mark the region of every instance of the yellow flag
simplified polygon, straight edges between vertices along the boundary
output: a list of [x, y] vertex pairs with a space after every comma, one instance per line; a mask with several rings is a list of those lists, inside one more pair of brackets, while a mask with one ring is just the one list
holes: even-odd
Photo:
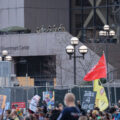
[[98, 79], [94, 80], [93, 92], [94, 90], [96, 93], [96, 95], [95, 106], [99, 108], [101, 110], [99, 111], [104, 111], [106, 108], [107, 110], [107, 108], [109, 105], [107, 97], [105, 91], [104, 87], [101, 85], [100, 86], [100, 81], [101, 80]]

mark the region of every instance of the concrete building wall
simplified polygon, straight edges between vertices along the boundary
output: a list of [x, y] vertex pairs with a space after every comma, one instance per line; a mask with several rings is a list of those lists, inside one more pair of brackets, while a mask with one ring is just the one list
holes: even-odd
[[[37, 34], [38, 33], [30, 34], [24, 34], [6, 35], [1, 35], [0, 38], [0, 51], [2, 51], [4, 49], [8, 50], [9, 54], [10, 55], [14, 57], [15, 56], [36, 56], [55, 55], [56, 57], [56, 77], [57, 85], [65, 85], [74, 84], [74, 81], [73, 76], [74, 78], [73, 69], [73, 59], [71, 60], [69, 60], [69, 56], [67, 55], [65, 50], [66, 46], [70, 44], [70, 40], [72, 36], [69, 33], [65, 32], [51, 32], [47, 33], [43, 33]], [[86, 73], [98, 62], [99, 56], [98, 56], [93, 52], [89, 49], [87, 54], [86, 55], [84, 61], [81, 57], [81, 59], [77, 59], [77, 69], [76, 67], [77, 73], [77, 84], [81, 84], [82, 81], [83, 83], [83, 78]], [[109, 70], [113, 69], [113, 67], [111, 65]], [[80, 42], [77, 48], [82, 45]], [[77, 50], [77, 55], [81, 55], [78, 52]]]
[[61, 24], [65, 25], [66, 29], [69, 30], [69, 0], [26, 0], [24, 1], [25, 3], [25, 27], [32, 29], [34, 32], [36, 29], [36, 27], [40, 27], [41, 25], [45, 25], [45, 27], [48, 27], [48, 25], [54, 25], [54, 24], [58, 26]]
[[0, 0], [0, 28], [2, 28], [12, 26], [24, 26], [24, 0]]
[[48, 27], [48, 25], [54, 25], [58, 26], [61, 24], [65, 25], [66, 28], [69, 32], [69, 0], [0, 0], [0, 28], [2, 28], [12, 26], [22, 26], [31, 29], [34, 33], [36, 29], [36, 27], [40, 27], [41, 25], [45, 25], [45, 27]]

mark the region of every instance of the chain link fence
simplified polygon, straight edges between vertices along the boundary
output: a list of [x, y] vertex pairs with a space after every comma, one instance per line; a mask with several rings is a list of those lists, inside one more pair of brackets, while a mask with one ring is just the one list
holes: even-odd
[[[75, 94], [76, 98], [76, 100], [80, 100], [82, 104], [83, 95], [84, 91], [93, 91], [93, 90], [92, 86], [56, 86], [56, 88], [55, 88], [52, 86], [38, 86], [36, 87], [12, 87], [0, 88], [0, 95], [6, 95], [7, 97], [7, 102], [11, 103], [10, 104], [10, 108], [13, 102], [25, 102], [26, 104], [26, 108], [28, 108], [28, 100], [30, 100], [33, 96], [37, 94], [37, 95], [41, 96], [40, 105], [42, 105], [43, 96], [43, 92], [48, 91], [54, 91], [55, 95], [55, 106], [59, 103], [64, 103], [64, 97], [66, 93], [71, 92]], [[120, 88], [118, 87], [110, 87], [110, 93], [109, 91], [110, 95], [110, 99], [111, 105], [116, 104], [117, 102], [120, 98]], [[108, 97], [108, 90], [106, 86], [105, 89]]]

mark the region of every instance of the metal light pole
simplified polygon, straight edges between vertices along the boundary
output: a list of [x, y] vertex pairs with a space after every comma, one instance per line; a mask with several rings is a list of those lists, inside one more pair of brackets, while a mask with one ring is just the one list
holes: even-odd
[[[8, 56], [8, 51], [6, 50], [4, 50], [1, 52], [0, 61], [11, 61], [12, 59], [12, 57], [10, 56]], [[3, 83], [6, 88], [7, 79], [6, 81], [6, 75], [1, 74], [1, 78], [2, 76], [4, 78], [1, 83]], [[4, 65], [1, 66], [1, 70], [3, 71], [4, 69], [5, 71], [4, 66], [6, 63], [4, 64], [5, 63], [1, 63]], [[5, 73], [6, 72], [4, 72], [4, 73]], [[9, 83], [10, 85], [10, 82]], [[3, 73], [3, 72], [2, 72], [2, 73]]]
[[73, 55], [74, 61], [74, 83], [76, 86], [76, 46], [74, 44], [74, 57]]
[[71, 40], [71, 45], [69, 45], [66, 47], [66, 51], [69, 56], [70, 60], [71, 59], [73, 58], [74, 72], [74, 85], [76, 85], [76, 58], [78, 58], [82, 57], [84, 60], [84, 55], [87, 53], [88, 49], [85, 45], [81, 45], [83, 46], [79, 47], [79, 49], [78, 49], [80, 54], [82, 54], [82, 56], [77, 56], [76, 53], [76, 47], [79, 43], [79, 39], [76, 37], [72, 37]]
[[[109, 70], [107, 69], [109, 69], [108, 62], [108, 48], [107, 43], [110, 43], [107, 41], [115, 36], [115, 31], [114, 30], [110, 30], [110, 26], [108, 25], [104, 25], [103, 30], [99, 32], [99, 36], [104, 37], [102, 38], [106, 40], [104, 42], [106, 45], [106, 56], [107, 70], [107, 80], [109, 84], [109, 79], [108, 74]], [[109, 102], [109, 103], [111, 107], [110, 94], [110, 88], [109, 87], [110, 87], [108, 83], [108, 92]]]

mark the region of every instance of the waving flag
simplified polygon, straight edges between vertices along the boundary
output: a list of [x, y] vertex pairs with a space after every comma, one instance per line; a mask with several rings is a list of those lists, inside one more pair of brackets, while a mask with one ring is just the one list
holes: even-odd
[[107, 76], [107, 70], [105, 57], [104, 52], [102, 56], [96, 65], [85, 75], [84, 80], [87, 81], [91, 81], [102, 78], [106, 78]]
[[99, 79], [95, 79], [97, 80], [94, 80], [93, 90], [94, 92], [95, 90], [96, 94], [95, 106], [99, 108], [101, 112], [102, 111], [103, 111], [108, 108], [109, 105], [108, 101], [104, 87], [102, 86]]

